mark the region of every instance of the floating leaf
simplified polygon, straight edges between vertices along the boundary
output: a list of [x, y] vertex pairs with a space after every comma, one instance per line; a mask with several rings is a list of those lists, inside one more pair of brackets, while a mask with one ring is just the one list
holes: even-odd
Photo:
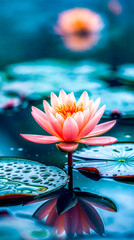
[[127, 84], [131, 84], [132, 87], [134, 87], [134, 64], [123, 64], [125, 65], [121, 65], [119, 68], [118, 73], [117, 71], [117, 76], [121, 82]]
[[65, 172], [62, 170], [56, 167], [52, 166], [47, 166], [43, 164], [33, 161], [23, 159], [15, 158], [7, 158], [1, 157], [0, 160], [0, 204], [4, 204], [10, 202], [10, 204], [15, 201], [19, 201], [19, 202], [23, 199], [36, 196], [47, 194], [57, 190], [66, 184], [68, 178]]
[[89, 148], [85, 148], [79, 152], [77, 151], [75, 155], [75, 158], [80, 161], [81, 159], [81, 163], [77, 164], [75, 164], [75, 168], [77, 169], [86, 176], [90, 178], [95, 180], [99, 180], [102, 177], [118, 179], [123, 179], [121, 180], [128, 178], [132, 180], [133, 179], [134, 181], [134, 144], [130, 143], [126, 144], [127, 143], [121, 143], [119, 144], [114, 144], [113, 146], [97, 147], [99, 148], [93, 147]]
[[127, 89], [124, 87], [116, 88], [118, 87], [111, 87], [109, 88], [105, 88], [98, 90], [97, 91], [92, 93], [91, 97], [95, 98], [100, 97], [101, 99], [101, 105], [106, 104], [106, 110], [105, 114], [107, 113], [111, 114], [112, 110], [115, 109], [116, 109], [122, 113], [128, 113], [129, 111], [134, 113], [133, 109], [134, 103], [134, 95], [132, 90], [131, 89]]
[[[96, 62], [82, 61], [75, 62], [69, 61], [50, 60], [46, 59], [47, 60], [40, 60], [31, 62], [27, 62], [15, 64], [13, 64], [7, 67], [8, 76], [12, 79], [16, 79], [4, 84], [3, 89], [5, 91], [16, 92], [24, 95], [28, 97], [33, 99], [45, 97], [50, 95], [50, 91], [59, 92], [62, 87], [65, 91], [69, 92], [73, 91], [81, 93], [85, 89], [90, 92], [92, 88], [92, 92], [97, 89], [101, 89], [107, 86], [107, 83], [99, 80], [100, 71], [102, 75], [109, 74], [110, 67], [108, 64]], [[89, 74], [91, 79], [96, 79], [95, 82], [91, 80], [89, 85]], [[49, 82], [48, 80], [49, 77]]]

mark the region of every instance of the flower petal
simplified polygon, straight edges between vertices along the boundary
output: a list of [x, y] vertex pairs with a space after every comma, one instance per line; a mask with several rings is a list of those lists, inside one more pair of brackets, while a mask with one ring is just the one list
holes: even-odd
[[78, 126], [74, 119], [72, 117], [68, 117], [65, 121], [63, 127], [63, 139], [68, 142], [73, 142], [76, 138], [78, 136], [78, 132], [79, 132]]
[[83, 129], [87, 123], [88, 122], [90, 113], [89, 108], [87, 108], [83, 113]]
[[64, 90], [61, 90], [59, 94], [59, 101], [62, 105], [64, 103], [65, 104], [66, 103], [67, 95]]
[[97, 98], [93, 105], [92, 104], [91, 112], [90, 119], [94, 117], [98, 109], [100, 102], [100, 98]]
[[48, 144], [58, 142], [62, 141], [61, 140], [61, 139], [55, 136], [46, 136], [38, 135], [24, 134], [20, 134], [23, 138], [27, 140], [35, 143], [44, 144]]
[[62, 127], [63, 127], [64, 121], [64, 119], [60, 114], [56, 113], [56, 118]]
[[59, 122], [58, 121], [50, 111], [48, 111], [48, 115], [49, 119], [50, 122], [52, 127], [56, 133], [57, 135], [58, 133], [58, 137], [59, 135], [62, 139], [63, 137], [63, 130]]
[[75, 114], [74, 119], [78, 126], [79, 130], [80, 131], [81, 131], [83, 124], [83, 113], [79, 111], [80, 112], [78, 112]]
[[58, 144], [56, 144], [56, 145], [60, 151], [65, 152], [73, 152], [77, 149], [78, 145], [78, 143], [72, 143], [62, 142]]
[[44, 112], [37, 108], [33, 106], [32, 107], [32, 112], [34, 112], [39, 115], [39, 116], [47, 121], [48, 121], [48, 117], [47, 116]]
[[55, 111], [49, 104], [46, 100], [43, 100], [43, 104], [44, 108], [46, 114], [48, 114], [48, 111], [52, 112], [52, 114], [53, 114], [57, 113]]
[[89, 97], [87, 92], [85, 91], [84, 91], [79, 99], [77, 103], [77, 106], [79, 106], [81, 105], [82, 102], [85, 108], [88, 103], [89, 105]]
[[92, 145], [100, 146], [103, 145], [101, 146], [105, 145], [109, 145], [114, 143], [118, 140], [117, 139], [113, 137], [109, 137], [105, 136], [107, 137], [96, 137], [90, 138], [80, 139], [78, 142], [85, 144]]
[[52, 127], [48, 121], [44, 119], [40, 116], [34, 111], [32, 112], [31, 113], [36, 122], [46, 131], [53, 135], [57, 135], [55, 131], [54, 131]]
[[52, 108], [56, 111], [56, 109], [58, 105], [58, 98], [52, 91], [51, 96], [51, 104]]
[[82, 131], [81, 132], [79, 136], [78, 137], [79, 139], [84, 137], [90, 133], [95, 127], [97, 125], [103, 114], [105, 109], [105, 105], [101, 107], [94, 117], [90, 120], [89, 121]]
[[111, 121], [107, 122], [106, 122], [98, 125], [94, 128], [92, 132], [91, 132], [85, 137], [90, 137], [102, 135], [103, 134], [110, 130], [115, 124], [116, 122], [116, 120]]
[[73, 106], [74, 104], [74, 102], [76, 102], [75, 98], [73, 93], [71, 93], [67, 95], [66, 106], [70, 105]]

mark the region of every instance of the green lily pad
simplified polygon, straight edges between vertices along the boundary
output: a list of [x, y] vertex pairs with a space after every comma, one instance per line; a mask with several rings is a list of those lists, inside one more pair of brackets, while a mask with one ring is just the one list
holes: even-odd
[[0, 201], [1, 203], [3, 199], [7, 199], [7, 201], [11, 199], [17, 199], [21, 197], [25, 198], [26, 197], [44, 195], [57, 190], [66, 184], [68, 178], [66, 173], [62, 170], [56, 167], [52, 166], [47, 166], [43, 164], [34, 161], [17, 158], [0, 157]]
[[103, 177], [110, 178], [119, 179], [130, 178], [134, 180], [134, 144], [130, 143], [118, 143], [111, 146], [85, 148], [79, 151], [78, 150], [74, 156], [74, 158], [81, 163], [76, 163], [74, 168], [77, 169], [85, 175], [90, 177], [91, 175], [95, 175], [99, 177]]

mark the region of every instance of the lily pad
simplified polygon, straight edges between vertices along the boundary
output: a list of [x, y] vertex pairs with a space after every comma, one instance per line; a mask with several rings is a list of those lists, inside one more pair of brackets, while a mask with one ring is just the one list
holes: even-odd
[[23, 159], [17, 158], [13, 158], [1, 157], [0, 160], [0, 204], [5, 204], [5, 201], [9, 202], [10, 201], [20, 200], [30, 197], [38, 196], [47, 194], [51, 192], [55, 191], [63, 186], [67, 183], [67, 178], [68, 180], [67, 174], [62, 170], [56, 167], [52, 166], [47, 166], [43, 164], [34, 161]]
[[[112, 146], [99, 147], [85, 148], [83, 150], [77, 151], [74, 157], [76, 160], [80, 161], [80, 163], [76, 163], [74, 167], [74, 168], [78, 170], [86, 176], [98, 180], [103, 177], [104, 178], [124, 179], [128, 178], [134, 181], [134, 144], [130, 143], [119, 143], [121, 144], [116, 144]], [[99, 178], [94, 178], [97, 177]]]
[[11, 109], [19, 107], [22, 103], [20, 98], [18, 96], [14, 96], [8, 95], [3, 91], [1, 91], [0, 94], [0, 110], [3, 109]]
[[50, 92], [53, 91], [57, 94], [61, 88], [68, 92], [73, 91], [81, 93], [85, 89], [90, 92], [96, 91], [96, 89], [101, 89], [108, 86], [106, 85], [108, 84], [98, 79], [98, 74], [101, 72], [105, 74], [105, 71], [110, 68], [109, 65], [103, 63], [84, 61], [73, 62], [68, 61], [46, 60], [40, 60], [36, 61], [30, 62], [25, 62], [20, 64], [16, 64], [10, 65], [7, 69], [8, 75], [11, 79], [3, 86], [3, 90], [6, 91], [18, 92], [28, 97], [31, 95], [40, 96], [40, 98], [50, 95]]
[[134, 64], [123, 64], [125, 65], [121, 65], [119, 68], [118, 73], [117, 71], [117, 76], [121, 82], [127, 84], [131, 84], [131, 87], [134, 87]]
[[97, 93], [94, 93], [90, 96], [93, 97], [95, 99], [98, 97], [102, 98], [101, 99], [101, 105], [106, 104], [106, 109], [105, 114], [107, 114], [111, 115], [112, 111], [115, 109], [122, 113], [127, 113], [131, 111], [134, 115], [133, 105], [134, 107], [134, 96], [133, 91], [124, 87], [113, 87], [109, 88], [105, 88], [95, 92]]

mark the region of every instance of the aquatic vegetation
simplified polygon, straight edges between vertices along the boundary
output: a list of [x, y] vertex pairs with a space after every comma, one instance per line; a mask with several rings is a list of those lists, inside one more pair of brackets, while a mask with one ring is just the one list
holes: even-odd
[[96, 137], [101, 135], [109, 130], [114, 126], [116, 122], [115, 120], [107, 122], [97, 125], [101, 118], [105, 110], [105, 104], [98, 110], [100, 99], [98, 98], [95, 102], [89, 99], [88, 93], [85, 90], [77, 102], [73, 93], [73, 92], [67, 95], [63, 90], [61, 90], [58, 97], [53, 93], [51, 93], [51, 107], [46, 100], [43, 101], [45, 112], [40, 111], [37, 107], [32, 107], [32, 115], [38, 124], [45, 130], [53, 136], [37, 135], [25, 134], [21, 134], [22, 137], [32, 142], [43, 144], [47, 144], [61, 142], [57, 146], [61, 151], [72, 152], [77, 149], [79, 143], [82, 143], [90, 145], [108, 145], [116, 142], [117, 138], [104, 136], [105, 137]]
[[0, 160], [0, 205], [13, 205], [18, 203], [19, 204], [25, 201], [36, 196], [47, 194], [56, 190], [62, 187], [66, 184], [68, 180], [68, 176], [67, 175], [63, 170], [53, 166], [47, 166], [43, 164], [33, 161], [19, 158], [15, 158], [1, 157]]
[[81, 151], [77, 152], [74, 158], [78, 159], [82, 162], [75, 165], [74, 169], [75, 167], [77, 169], [84, 175], [95, 180], [99, 180], [101, 178], [112, 178], [116, 180], [124, 180], [134, 182], [134, 144], [132, 143], [119, 143], [112, 146], [106, 146], [105, 148], [99, 147], [100, 148], [86, 149], [86, 148]]

